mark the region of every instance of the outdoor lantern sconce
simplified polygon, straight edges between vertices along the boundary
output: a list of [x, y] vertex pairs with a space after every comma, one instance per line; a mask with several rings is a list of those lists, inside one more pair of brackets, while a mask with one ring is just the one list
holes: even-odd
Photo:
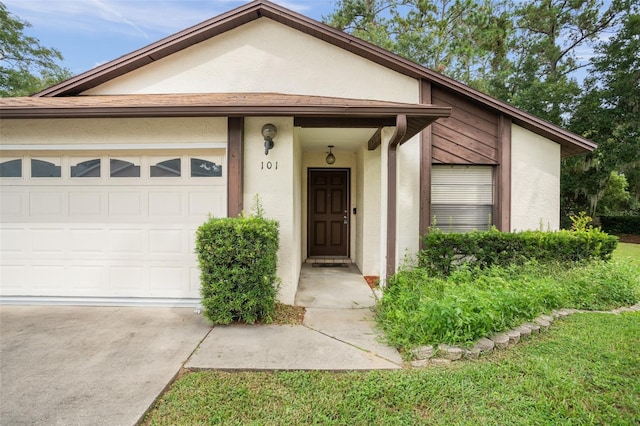
[[330, 150], [325, 159], [327, 164], [331, 165], [334, 164], [336, 159], [333, 153], [332, 154], [332, 149], [334, 146], [335, 145], [330, 145], [328, 146]]
[[270, 149], [274, 148], [274, 143], [273, 139], [277, 134], [277, 128], [272, 124], [265, 124], [262, 128], [262, 135], [264, 139], [265, 155], [268, 155]]

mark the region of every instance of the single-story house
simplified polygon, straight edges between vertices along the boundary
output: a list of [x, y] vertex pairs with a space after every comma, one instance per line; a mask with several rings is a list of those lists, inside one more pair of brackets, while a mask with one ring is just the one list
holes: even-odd
[[0, 99], [1, 299], [4, 303], [131, 304], [193, 304], [199, 297], [199, 275], [194, 247], [195, 230], [208, 216], [225, 217], [250, 211], [257, 194], [268, 217], [279, 220], [281, 237], [278, 272], [282, 281], [279, 300], [292, 304], [304, 261], [354, 262], [363, 275], [384, 277], [396, 270], [406, 253], [417, 253], [421, 239], [434, 219], [438, 227], [458, 231], [495, 227], [506, 231], [559, 227], [560, 158], [595, 149], [590, 141], [399, 56], [268, 1], [256, 0], [56, 85], [30, 97]]

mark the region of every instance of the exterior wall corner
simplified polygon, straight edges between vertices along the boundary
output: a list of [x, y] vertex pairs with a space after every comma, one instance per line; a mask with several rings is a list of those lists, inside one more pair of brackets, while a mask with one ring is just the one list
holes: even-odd
[[511, 231], [534, 230], [559, 230], [560, 204], [560, 175], [561, 149], [560, 145], [552, 141], [514, 124], [512, 128], [512, 144], [511, 161], [512, 165], [511, 194]]

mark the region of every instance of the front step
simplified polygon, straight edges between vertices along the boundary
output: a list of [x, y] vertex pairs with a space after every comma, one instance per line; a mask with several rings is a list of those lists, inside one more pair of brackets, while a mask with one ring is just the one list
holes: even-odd
[[338, 257], [312, 257], [306, 259], [305, 262], [307, 264], [345, 264], [347, 265], [352, 263], [352, 260], [350, 258]]

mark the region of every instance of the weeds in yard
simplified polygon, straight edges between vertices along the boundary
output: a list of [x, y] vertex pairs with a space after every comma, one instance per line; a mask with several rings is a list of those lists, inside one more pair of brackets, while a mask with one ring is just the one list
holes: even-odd
[[521, 324], [553, 309], [564, 308], [574, 308], [592, 310], [602, 310], [635, 303], [640, 299], [640, 270], [626, 262], [593, 262], [568, 268], [564, 265], [553, 265], [530, 262], [522, 266], [494, 267], [484, 269], [463, 267], [454, 271], [446, 278], [430, 276], [424, 269], [418, 268], [402, 270], [390, 279], [389, 285], [377, 307], [377, 319], [390, 344], [406, 351], [417, 346], [443, 343], [461, 345], [468, 344], [480, 338]]
[[624, 260], [640, 268], [640, 244], [624, 243], [619, 243], [617, 248], [612, 257], [616, 260]]

